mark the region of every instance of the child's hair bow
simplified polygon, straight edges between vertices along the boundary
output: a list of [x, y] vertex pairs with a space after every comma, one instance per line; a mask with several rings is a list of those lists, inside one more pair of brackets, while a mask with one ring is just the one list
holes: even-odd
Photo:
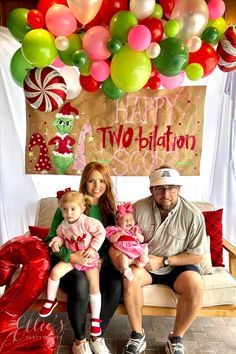
[[129, 202], [122, 204], [117, 206], [117, 212], [119, 217], [123, 217], [126, 213], [132, 213], [133, 211], [133, 207], [131, 203]]
[[60, 200], [63, 195], [67, 192], [71, 191], [71, 188], [66, 188], [65, 190], [57, 191], [57, 199]]

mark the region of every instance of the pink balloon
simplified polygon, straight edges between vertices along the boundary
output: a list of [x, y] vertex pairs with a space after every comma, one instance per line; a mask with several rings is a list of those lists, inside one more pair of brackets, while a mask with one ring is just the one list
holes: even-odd
[[90, 68], [90, 72], [92, 77], [97, 81], [101, 82], [105, 80], [109, 77], [110, 71], [109, 65], [104, 61], [97, 61], [93, 62]]
[[128, 43], [131, 48], [137, 51], [142, 51], [148, 48], [151, 42], [151, 33], [149, 29], [149, 28], [144, 25], [136, 25], [138, 26], [134, 26], [129, 32], [128, 37]]
[[77, 23], [76, 19], [70, 9], [64, 5], [58, 4], [54, 4], [56, 5], [51, 6], [48, 10], [45, 17], [45, 22], [47, 27], [50, 32], [56, 36], [66, 36], [71, 34], [77, 30]]
[[175, 76], [170, 77], [164, 76], [160, 74], [158, 74], [158, 75], [161, 81], [161, 85], [165, 88], [168, 89], [174, 89], [180, 86], [182, 83], [185, 77], [185, 73], [183, 70], [181, 73]]
[[90, 59], [95, 61], [100, 60], [104, 60], [108, 58], [111, 54], [108, 50], [107, 47], [107, 43], [108, 41], [111, 37], [111, 35], [107, 28], [103, 26], [93, 26], [84, 35], [82, 43], [83, 47], [87, 54]]
[[51, 66], [58, 68], [61, 68], [65, 66], [65, 65], [60, 59], [58, 55], [52, 63]]
[[209, 18], [213, 20], [223, 16], [223, 15], [225, 11], [225, 2], [222, 0], [211, 0], [208, 2]]

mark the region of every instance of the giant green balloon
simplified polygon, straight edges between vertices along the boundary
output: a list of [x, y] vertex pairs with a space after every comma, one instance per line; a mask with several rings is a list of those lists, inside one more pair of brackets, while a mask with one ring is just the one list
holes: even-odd
[[64, 51], [58, 51], [58, 54], [62, 62], [67, 65], [72, 66], [74, 65], [72, 58], [74, 53], [82, 48], [81, 39], [80, 35], [76, 34], [72, 34], [68, 36], [67, 37], [69, 41], [69, 47]]
[[121, 48], [120, 52], [114, 55], [111, 62], [110, 71], [112, 80], [117, 87], [126, 92], [133, 92], [137, 91], [143, 87], [149, 79], [151, 72], [151, 61], [145, 52], [138, 52], [132, 49], [127, 44]]
[[133, 13], [129, 11], [118, 11], [112, 18], [110, 22], [110, 32], [112, 36], [113, 37], [119, 39], [122, 43], [126, 43], [130, 29], [138, 24], [138, 20], [137, 19]]
[[54, 43], [55, 41], [54, 37], [51, 33], [44, 29], [34, 29], [27, 33], [24, 38], [22, 42], [22, 50], [24, 57], [25, 55], [26, 60], [36, 67], [40, 68], [45, 67], [49, 65], [53, 62], [57, 55], [57, 50]]
[[19, 48], [14, 54], [11, 59], [10, 65], [10, 69], [11, 75], [13, 79], [16, 83], [18, 85], [21, 87], [23, 87], [23, 83], [28, 71], [34, 68], [34, 66], [28, 62], [25, 58], [22, 53], [21, 48]]
[[117, 87], [113, 82], [110, 76], [109, 78], [102, 82], [102, 90], [105, 96], [112, 99], [118, 99], [124, 96], [125, 94], [125, 92]]
[[160, 47], [161, 47], [161, 51], [159, 56], [153, 59], [153, 62], [155, 67], [159, 73], [165, 76], [175, 76], [181, 73], [188, 63], [189, 56], [189, 52], [187, 47], [181, 39], [177, 38], [167, 38], [159, 43]]
[[7, 19], [7, 26], [10, 32], [15, 39], [19, 41], [22, 41], [27, 32], [29, 32], [31, 29], [27, 22], [27, 15], [29, 11], [28, 9], [24, 8], [17, 8], [10, 12], [10, 13]]

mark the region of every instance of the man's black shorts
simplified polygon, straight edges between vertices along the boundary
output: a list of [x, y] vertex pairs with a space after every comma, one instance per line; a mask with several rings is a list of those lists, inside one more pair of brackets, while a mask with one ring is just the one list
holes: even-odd
[[149, 273], [152, 278], [152, 284], [164, 284], [168, 286], [172, 289], [174, 289], [174, 287], [173, 286], [178, 276], [182, 273], [186, 271], [194, 271], [200, 273], [199, 269], [196, 265], [192, 264], [191, 265], [187, 265], [179, 266], [174, 267], [172, 271], [166, 274], [160, 275], [158, 275], [153, 273]]

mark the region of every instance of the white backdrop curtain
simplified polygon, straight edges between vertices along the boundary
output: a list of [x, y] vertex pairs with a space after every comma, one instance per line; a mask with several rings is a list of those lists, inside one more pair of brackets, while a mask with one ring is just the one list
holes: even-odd
[[[0, 90], [1, 99], [0, 118], [1, 122], [0, 130], [0, 245], [14, 236], [19, 235], [27, 231], [29, 225], [33, 225], [39, 198], [56, 195], [56, 191], [68, 187], [77, 189], [81, 178], [76, 176], [42, 175], [24, 175], [24, 155], [26, 130], [24, 90], [14, 83], [9, 71], [10, 59], [20, 44], [14, 40], [6, 28], [0, 27], [1, 70], [0, 75]], [[209, 201], [213, 202], [216, 208], [224, 208], [224, 236], [236, 245], [236, 232], [235, 228], [236, 212], [236, 99], [236, 72], [228, 74], [222, 72], [216, 68], [212, 74], [205, 78], [196, 82], [185, 80], [184, 85], [207, 85], [205, 109], [203, 140], [200, 176], [184, 176], [184, 184], [181, 190], [181, 194], [190, 200]], [[113, 177], [118, 200], [131, 201], [147, 196], [149, 191], [148, 177], [134, 176], [135, 177]]]

